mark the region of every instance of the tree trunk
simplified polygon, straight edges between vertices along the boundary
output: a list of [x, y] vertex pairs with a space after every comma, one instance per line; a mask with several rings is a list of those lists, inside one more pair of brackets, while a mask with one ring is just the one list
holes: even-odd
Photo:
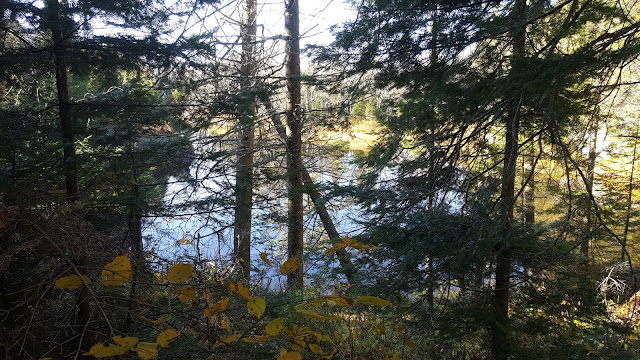
[[536, 186], [535, 171], [536, 159], [534, 142], [532, 142], [531, 151], [528, 161], [524, 167], [524, 177], [527, 181], [525, 190], [523, 195], [524, 205], [524, 219], [525, 223], [530, 224], [535, 224], [535, 184]]
[[[502, 174], [501, 197], [499, 208], [499, 217], [501, 231], [505, 240], [510, 236], [514, 215], [515, 191], [515, 178], [518, 153], [518, 141], [520, 121], [520, 96], [516, 96], [509, 110], [506, 121], [506, 128], [504, 154], [504, 165]], [[492, 346], [495, 359], [500, 360], [507, 360], [509, 355], [508, 330], [508, 317], [510, 285], [509, 281], [512, 268], [511, 254], [508, 245], [502, 244], [497, 250], [495, 277], [494, 302], [495, 319], [492, 329]], [[513, 9], [513, 21], [515, 25], [513, 32], [513, 52], [511, 68], [511, 73], [516, 73], [520, 70], [518, 66], [518, 60], [525, 55], [526, 0], [516, 0]]]
[[[535, 198], [536, 182], [535, 171], [537, 155], [536, 154], [535, 139], [533, 139], [530, 148], [530, 152], [527, 156], [523, 157], [522, 166], [523, 170], [522, 177], [522, 185], [524, 190], [523, 195], [523, 208], [524, 222], [530, 226], [535, 225]], [[523, 275], [527, 277], [532, 277], [533, 275], [530, 265], [526, 260], [522, 262]]]
[[[434, 3], [433, 8], [430, 12], [431, 22], [431, 35], [429, 41], [430, 52], [429, 52], [430, 66], [434, 68], [438, 66], [439, 62], [439, 54], [437, 40], [440, 30], [440, 25], [438, 22], [438, 6]], [[433, 267], [434, 261], [432, 251], [427, 255], [426, 264], [426, 275], [427, 281], [426, 300], [427, 306], [430, 311], [434, 311], [435, 307], [434, 294], [436, 287], [436, 280]], [[428, 142], [427, 148], [431, 150], [428, 159], [428, 169], [432, 172], [436, 172], [435, 149], [435, 145], [434, 136], [430, 136]], [[428, 206], [428, 211], [433, 211], [434, 209], [435, 183], [433, 180], [431, 186], [430, 193], [427, 200]], [[464, 276], [462, 274], [460, 290], [462, 292], [466, 286], [461, 285], [464, 281]]]
[[[59, 0], [47, 0], [46, 4], [50, 14], [50, 28], [53, 42], [52, 46], [54, 61], [54, 65], [59, 113], [62, 136], [65, 185], [67, 196], [70, 201], [77, 201], [79, 194], [77, 160], [70, 101], [67, 71], [68, 67], [66, 50], [64, 44], [66, 37], [62, 26], [65, 16], [61, 14]], [[82, 286], [78, 292], [76, 303], [78, 308], [77, 317], [77, 324], [83, 332], [89, 325], [91, 315], [90, 294], [87, 286]], [[74, 259], [80, 269], [84, 269], [86, 265], [85, 258]], [[88, 350], [88, 336], [82, 336], [83, 342], [81, 349]]]
[[54, 62], [58, 103], [63, 143], [63, 158], [66, 189], [67, 194], [70, 199], [76, 200], [79, 192], [78, 181], [77, 161], [73, 128], [73, 121], [71, 113], [71, 106], [68, 87], [67, 70], [67, 57], [64, 42], [65, 38], [61, 24], [63, 18], [60, 13], [60, 6], [57, 0], [48, 0], [47, 4], [50, 11], [51, 19], [50, 25], [52, 34]]
[[[587, 172], [587, 183], [585, 184], [588, 194], [591, 194], [593, 190], [595, 167], [597, 153], [596, 155], [597, 145], [597, 139], [599, 127], [599, 122], [597, 117], [596, 117], [592, 135], [593, 137], [591, 146], [588, 157]], [[590, 242], [594, 226], [593, 221], [594, 223], [593, 205], [587, 196], [586, 207], [586, 223], [585, 236], [580, 245], [581, 254], [587, 259], [589, 258]]]
[[252, 194], [253, 190], [254, 140], [254, 125], [256, 104], [253, 94], [253, 79], [256, 69], [255, 51], [257, 30], [256, 25], [256, 0], [244, 0], [244, 18], [241, 25], [242, 44], [241, 79], [240, 90], [243, 94], [244, 99], [240, 106], [238, 140], [238, 153], [235, 192], [236, 202], [234, 218], [234, 253], [236, 260], [240, 262], [243, 278], [250, 280], [251, 260], [251, 227], [253, 199]]
[[287, 40], [285, 54], [286, 81], [287, 87], [287, 139], [286, 143], [287, 155], [288, 201], [288, 257], [297, 259], [300, 263], [300, 267], [288, 276], [288, 285], [292, 287], [301, 288], [303, 284], [303, 210], [302, 149], [302, 141], [301, 136], [303, 113], [301, 105], [301, 85], [299, 31], [299, 11], [298, 0], [285, 0], [285, 27]]
[[631, 214], [632, 207], [633, 201], [634, 179], [634, 174], [637, 151], [637, 141], [638, 135], [637, 132], [633, 139], [634, 143], [629, 181], [628, 187], [625, 220], [624, 229], [622, 239], [622, 245], [620, 262], [625, 262], [626, 252], [626, 248], [628, 236]]

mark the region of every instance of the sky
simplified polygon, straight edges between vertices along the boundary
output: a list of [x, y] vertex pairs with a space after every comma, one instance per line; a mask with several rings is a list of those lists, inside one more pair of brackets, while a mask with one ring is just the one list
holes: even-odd
[[[334, 25], [338, 25], [355, 19], [357, 13], [352, 6], [347, 3], [347, 0], [299, 0], [300, 12], [300, 31], [301, 37], [300, 41], [301, 49], [303, 49], [308, 45], [327, 45], [333, 41], [333, 36], [329, 29]], [[258, 0], [258, 20], [259, 26], [263, 24], [264, 34], [266, 37], [280, 35], [284, 34], [284, 0]], [[301, 64], [303, 72], [309, 66], [310, 60], [306, 58], [303, 52]], [[263, 29], [259, 27], [258, 32]]]
[[[300, 26], [301, 34], [305, 36], [301, 40], [301, 45], [312, 44], [316, 44], [321, 45], [328, 44], [334, 39], [329, 30], [332, 25], [339, 24], [355, 19], [356, 13], [350, 5], [346, 4], [344, 0], [300, 0]], [[282, 1], [276, 2], [283, 7]]]
[[[347, 0], [299, 0], [300, 14], [300, 29], [303, 36], [302, 43], [307, 44], [329, 44], [333, 38], [329, 31], [330, 26], [354, 19], [357, 13]], [[264, 27], [265, 35], [276, 35], [284, 33], [284, 0], [258, 0], [258, 23]], [[216, 7], [225, 15], [215, 20], [210, 19], [210, 26], [239, 18], [239, 10], [242, 4], [242, 0], [222, 0]], [[115, 29], [108, 26], [101, 22], [97, 22], [97, 32], [112, 33]], [[166, 0], [165, 6], [171, 8], [175, 4], [175, 0]], [[36, 0], [35, 5], [43, 7], [44, 3], [40, 0]]]
[[[332, 42], [333, 36], [329, 29], [334, 25], [338, 25], [355, 19], [357, 13], [348, 0], [299, 0], [300, 16], [301, 49], [310, 44], [321, 45], [326, 45]], [[221, 0], [216, 6], [199, 9], [197, 16], [192, 17], [187, 27], [187, 33], [196, 33], [217, 28], [216, 38], [223, 43], [237, 43], [239, 36], [239, 28], [231, 24], [239, 20], [243, 2], [242, 0]], [[284, 0], [257, 0], [258, 6], [258, 37], [275, 38], [284, 34]], [[95, 35], [113, 35], [117, 33], [136, 36], [136, 30], [113, 27], [105, 24], [99, 17], [92, 22]], [[165, 6], [170, 8], [174, 6], [176, 0], [165, 0]], [[310, 63], [303, 55], [302, 64], [303, 70]], [[228, 50], [222, 45], [220, 50], [223, 54]], [[281, 54], [282, 49], [275, 49], [274, 53]], [[205, 18], [205, 22], [197, 22]], [[172, 42], [168, 37], [165, 41]], [[184, 29], [184, 25], [177, 27]], [[281, 42], [275, 46], [282, 46]]]

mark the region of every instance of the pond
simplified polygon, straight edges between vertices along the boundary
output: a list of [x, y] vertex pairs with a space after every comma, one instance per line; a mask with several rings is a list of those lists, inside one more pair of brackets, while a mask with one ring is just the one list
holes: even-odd
[[[183, 261], [193, 262], [222, 273], [232, 265], [231, 256], [233, 249], [233, 193], [235, 169], [233, 150], [234, 143], [219, 141], [201, 134], [192, 138], [192, 144], [196, 156], [189, 169], [190, 178], [170, 176], [163, 200], [164, 205], [173, 211], [170, 216], [146, 217], [143, 230], [145, 250], [159, 259], [170, 262]], [[287, 279], [279, 274], [277, 265], [286, 260], [286, 213], [287, 209], [286, 180], [281, 178], [271, 181], [264, 181], [265, 168], [283, 172], [284, 155], [269, 151], [263, 151], [256, 154], [256, 186], [254, 190], [254, 199], [252, 229], [252, 281], [273, 287], [283, 287]], [[307, 145], [305, 149], [305, 165], [317, 185], [353, 185], [361, 172], [355, 164], [355, 154], [349, 150], [338, 155], [324, 151], [319, 146]], [[320, 277], [339, 265], [336, 260], [323, 255], [324, 230], [309, 197], [305, 195], [305, 277]], [[363, 211], [356, 205], [346, 199], [333, 198], [326, 205], [340, 234], [352, 236], [362, 231], [361, 226], [356, 219], [362, 219]], [[264, 251], [276, 266], [270, 267], [259, 257]]]

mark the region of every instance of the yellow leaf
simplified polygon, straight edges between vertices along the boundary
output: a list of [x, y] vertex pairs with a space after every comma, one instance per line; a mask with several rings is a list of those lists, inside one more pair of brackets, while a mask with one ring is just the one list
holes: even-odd
[[337, 295], [328, 295], [323, 297], [325, 299], [333, 301], [336, 305], [341, 306], [351, 306], [355, 303], [353, 299], [348, 298], [344, 298]]
[[597, 353], [597, 352], [594, 348], [587, 344], [587, 345], [584, 346], [587, 351], [592, 354]]
[[121, 255], [123, 256], [118, 256], [111, 262], [105, 266], [102, 272], [102, 278], [101, 283], [105, 286], [118, 285], [130, 281], [131, 276], [132, 272], [132, 267], [130, 261], [126, 255]]
[[385, 359], [387, 360], [400, 360], [400, 358], [397, 353], [394, 353], [393, 357], [389, 357]]
[[116, 347], [111, 344], [108, 347], [101, 343], [96, 343], [98, 344], [93, 345], [89, 351], [89, 352], [84, 355], [91, 355], [98, 358], [121, 355], [125, 353], [126, 351], [120, 353], [121, 347]]
[[331, 351], [325, 351], [320, 345], [312, 343], [308, 344], [309, 349], [314, 353], [321, 356], [326, 359], [331, 359], [336, 352], [337, 352], [337, 348], [333, 347]]
[[241, 281], [237, 281], [237, 285], [232, 283], [229, 286], [231, 291], [235, 293], [248, 300], [250, 300], [252, 297], [249, 290]]
[[346, 244], [344, 241], [344, 237], [342, 240], [335, 244], [331, 247], [326, 249], [325, 252], [326, 255], [331, 255], [346, 248]]
[[137, 352], [139, 357], [144, 360], [147, 360], [158, 357], [158, 354], [157, 343], [153, 343], [141, 342], [137, 344], [136, 348], [132, 349]]
[[272, 266], [272, 263], [269, 258], [268, 260], [267, 253], [265, 252], [261, 252], [259, 256], [268, 266]]
[[244, 298], [248, 300], [250, 300], [252, 297], [250, 291], [242, 282], [238, 281], [237, 284], [238, 294]]
[[232, 329], [231, 325], [231, 321], [227, 318], [223, 318], [220, 320], [220, 324], [226, 331], [231, 332]]
[[162, 347], [168, 347], [170, 342], [174, 339], [178, 337], [181, 333], [178, 331], [173, 329], [169, 329], [162, 332], [158, 335], [157, 340], [158, 345]]
[[387, 306], [392, 306], [392, 303], [386, 300], [377, 297], [371, 296], [361, 296], [356, 299], [356, 301], [360, 303], [365, 305], [376, 306], [384, 307]]
[[133, 348], [138, 342], [138, 338], [136, 337], [126, 337], [114, 336], [113, 339], [114, 343], [120, 346], [127, 348], [127, 350]]
[[304, 350], [300, 345], [296, 344], [292, 344], [291, 346], [291, 350], [292, 349], [299, 352], [304, 352]]
[[281, 265], [280, 270], [281, 274], [286, 275], [287, 275], [294, 272], [295, 271], [300, 267], [300, 263], [298, 259], [294, 258], [289, 258]]
[[214, 316], [227, 310], [229, 302], [230, 302], [230, 298], [224, 298], [224, 299], [217, 302], [211, 306], [206, 308], [204, 311], [205, 316], [210, 317], [210, 316]]
[[[294, 339], [294, 342], [300, 346], [304, 348], [305, 347], [307, 346], [306, 342], [303, 340], [299, 338], [295, 338], [297, 339]], [[303, 332], [302, 330], [301, 332]]]
[[242, 337], [242, 334], [234, 334], [217, 341], [213, 346], [213, 348], [215, 348], [226, 345], [230, 344], [236, 341]]
[[54, 285], [60, 289], [77, 289], [83, 286], [85, 283], [90, 285], [91, 281], [89, 277], [85, 275], [80, 276], [76, 275], [70, 275], [57, 279]]
[[351, 247], [363, 253], [365, 249], [376, 250], [382, 248], [374, 245], [365, 245], [360, 242], [349, 237], [345, 236], [342, 240], [332, 246], [332, 247], [325, 250], [325, 254], [330, 255], [335, 253], [346, 248], [347, 247]]
[[318, 345], [317, 344], [309, 343], [308, 346], [311, 351], [316, 354], [320, 354], [319, 355], [324, 353], [323, 349]]
[[267, 342], [270, 340], [270, 336], [264, 335], [254, 335], [250, 336], [243, 338], [243, 341], [251, 343], [260, 343]]
[[126, 337], [114, 336], [113, 340], [115, 344], [110, 344], [107, 346], [101, 343], [94, 344], [87, 354], [99, 358], [106, 357], [123, 355], [134, 346], [138, 343], [138, 337]]
[[273, 320], [268, 323], [265, 328], [265, 332], [269, 335], [271, 336], [275, 336], [281, 332], [285, 327], [284, 323], [286, 319], [282, 317]]
[[323, 339], [322, 335], [323, 334], [318, 331], [313, 331], [313, 330], [309, 333], [317, 339], [315, 340], [321, 341]]
[[247, 302], [248, 313], [253, 315], [258, 318], [260, 318], [263, 314], [266, 308], [266, 304], [265, 300], [259, 297], [255, 297], [251, 299]]
[[280, 353], [280, 356], [276, 359], [279, 360], [302, 360], [302, 355], [298, 352], [288, 352], [284, 349], [282, 349]]
[[317, 307], [321, 305], [326, 303], [327, 299], [326, 300], [324, 297], [314, 298], [308, 299], [303, 303], [295, 306], [294, 308], [297, 310], [304, 309], [310, 307]]
[[184, 282], [190, 278], [193, 271], [193, 267], [192, 264], [184, 263], [180, 263], [172, 266], [168, 271], [167, 276], [169, 283], [174, 284]]
[[179, 294], [179, 300], [183, 303], [187, 303], [189, 300], [196, 301], [197, 297], [197, 290], [195, 287], [191, 286], [185, 286], [183, 287], [182, 287], [177, 290]]
[[313, 319], [321, 320], [325, 320], [328, 318], [320, 314], [315, 311], [311, 310], [297, 310], [295, 311], [306, 316]]

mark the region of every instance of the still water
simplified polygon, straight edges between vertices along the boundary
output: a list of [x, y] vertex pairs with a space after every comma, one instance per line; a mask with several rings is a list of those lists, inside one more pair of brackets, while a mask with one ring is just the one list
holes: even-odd
[[[233, 144], [212, 141], [210, 137], [198, 136], [192, 139], [196, 156], [189, 169], [189, 177], [170, 176], [163, 200], [164, 205], [173, 211], [171, 216], [146, 217], [143, 233], [146, 251], [160, 260], [171, 262], [182, 261], [195, 262], [201, 265], [221, 271], [232, 265], [231, 256], [233, 249], [233, 194], [235, 166], [233, 154], [227, 153], [233, 149]], [[282, 171], [285, 161], [283, 156], [267, 151], [256, 155], [256, 183], [261, 184], [254, 189], [252, 236], [252, 280], [268, 286], [284, 286], [286, 279], [279, 274], [277, 265], [286, 260], [286, 181], [281, 179], [265, 182], [264, 173], [268, 171]], [[305, 165], [317, 185], [353, 185], [361, 172], [354, 163], [354, 153], [328, 154], [313, 146], [306, 146], [305, 151]], [[337, 267], [337, 261], [323, 255], [324, 242], [322, 224], [313, 210], [310, 198], [305, 196], [305, 205], [308, 210], [305, 215], [305, 250], [307, 250], [305, 262], [305, 275], [317, 278]], [[333, 198], [326, 204], [340, 234], [353, 236], [363, 230], [357, 220], [364, 218], [362, 209], [345, 199]], [[264, 251], [275, 265], [270, 267], [258, 256]]]

